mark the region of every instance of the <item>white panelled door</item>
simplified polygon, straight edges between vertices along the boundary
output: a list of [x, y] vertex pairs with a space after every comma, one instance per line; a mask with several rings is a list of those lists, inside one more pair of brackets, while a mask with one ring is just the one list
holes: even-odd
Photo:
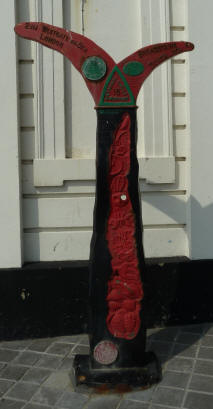
[[[78, 72], [68, 68], [69, 61], [64, 63], [62, 56], [37, 44], [36, 49], [36, 69], [34, 73], [34, 80], [36, 92], [36, 156], [34, 162], [34, 186], [61, 186], [67, 180], [95, 180], [95, 138], [96, 120], [91, 97]], [[81, 2], [74, 2], [58, 0], [40, 0], [35, 2], [35, 19], [59, 26], [64, 26], [78, 32], [82, 32], [103, 47], [115, 60], [119, 61], [137, 49], [150, 44], [169, 40], [169, 0], [160, 0], [156, 2], [149, 2], [145, 0], [138, 0], [133, 3], [128, 0], [117, 0], [115, 4], [114, 0], [90, 0], [84, 3], [84, 11], [82, 12]], [[171, 106], [171, 83], [170, 62], [162, 65], [147, 81], [139, 101], [138, 121], [139, 125], [138, 152], [141, 179], [145, 179], [147, 183], [175, 183], [175, 160], [173, 154]], [[65, 106], [64, 100], [71, 107], [69, 112]]]

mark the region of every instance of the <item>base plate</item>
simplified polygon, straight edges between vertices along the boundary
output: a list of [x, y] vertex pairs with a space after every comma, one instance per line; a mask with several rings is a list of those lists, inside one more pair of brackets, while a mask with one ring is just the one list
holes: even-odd
[[121, 368], [103, 367], [100, 369], [93, 369], [91, 366], [90, 355], [76, 355], [74, 361], [71, 376], [72, 382], [75, 387], [81, 389], [82, 386], [93, 387], [103, 389], [103, 388], [127, 391], [132, 389], [134, 387], [141, 387], [147, 388], [153, 384], [158, 382], [162, 379], [161, 367], [156, 355], [152, 352], [146, 352], [144, 355], [144, 361], [145, 363], [143, 367]]

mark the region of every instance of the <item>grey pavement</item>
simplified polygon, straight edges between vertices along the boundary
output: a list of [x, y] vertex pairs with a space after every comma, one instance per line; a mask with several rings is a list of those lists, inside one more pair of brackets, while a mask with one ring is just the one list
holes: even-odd
[[165, 328], [156, 328], [148, 331], [148, 349], [156, 352], [161, 361], [163, 370], [163, 379], [159, 384], [145, 390], [133, 390], [128, 393], [122, 393], [96, 394], [92, 389], [76, 392], [71, 382], [70, 373], [75, 353], [89, 353], [88, 340], [87, 335], [65, 336], [53, 338], [0, 342], [0, 409], [108, 409], [213, 409], [213, 324], [206, 324]]

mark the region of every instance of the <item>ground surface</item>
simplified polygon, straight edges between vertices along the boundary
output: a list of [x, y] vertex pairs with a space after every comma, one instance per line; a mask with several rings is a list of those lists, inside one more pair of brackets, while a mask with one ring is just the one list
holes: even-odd
[[161, 383], [145, 391], [134, 391], [123, 394], [110, 394], [98, 395], [92, 392], [74, 392], [69, 375], [75, 353], [88, 353], [88, 338], [84, 335], [32, 340], [0, 342], [0, 409], [48, 409], [52, 408], [59, 409], [160, 409], [168, 408], [207, 409], [213, 409], [213, 324], [198, 325], [148, 330], [148, 349], [155, 351], [161, 360], [163, 369], [163, 379]]

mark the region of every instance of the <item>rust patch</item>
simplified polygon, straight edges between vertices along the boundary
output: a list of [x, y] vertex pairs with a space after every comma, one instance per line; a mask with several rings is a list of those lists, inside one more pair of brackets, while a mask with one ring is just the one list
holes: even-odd
[[79, 376], [78, 379], [79, 382], [84, 382], [86, 379], [86, 377], [82, 375], [83, 376]]
[[94, 393], [97, 394], [101, 395], [116, 394], [114, 393], [121, 394], [128, 393], [132, 391], [133, 389], [132, 387], [126, 384], [120, 384], [113, 386], [112, 386], [109, 384], [103, 384], [99, 386], [98, 386], [94, 389]]

